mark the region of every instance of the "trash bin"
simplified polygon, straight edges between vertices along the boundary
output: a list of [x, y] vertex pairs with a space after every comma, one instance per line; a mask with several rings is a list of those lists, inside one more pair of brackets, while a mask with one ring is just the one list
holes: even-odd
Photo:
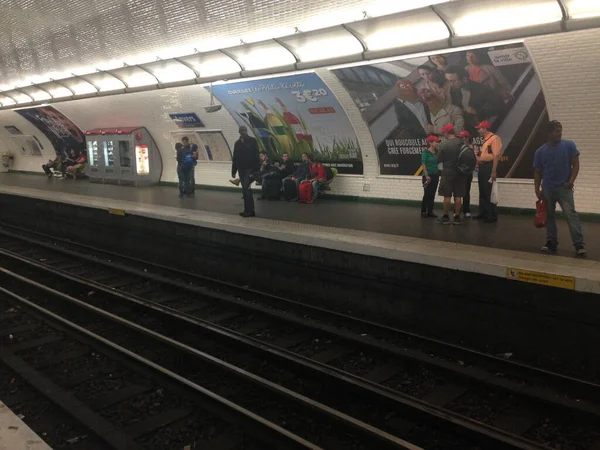
[[4, 152], [1, 157], [0, 172], [9, 172], [10, 169], [12, 165], [13, 159], [13, 155], [9, 152]]

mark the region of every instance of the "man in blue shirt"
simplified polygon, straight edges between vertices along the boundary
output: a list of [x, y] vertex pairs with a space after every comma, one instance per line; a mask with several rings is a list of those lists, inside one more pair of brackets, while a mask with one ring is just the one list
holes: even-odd
[[573, 186], [579, 171], [579, 153], [574, 142], [562, 139], [562, 124], [557, 121], [549, 121], [548, 129], [549, 141], [537, 150], [534, 157], [534, 164], [535, 172], [534, 176], [536, 197], [541, 200], [545, 198], [547, 202], [547, 243], [540, 249], [544, 252], [556, 252], [558, 243], [555, 213], [557, 201], [558, 202], [567, 220], [571, 236], [577, 255], [585, 255], [584, 241], [580, 219], [575, 209], [574, 202]]
[[191, 152], [192, 157], [194, 160], [194, 166], [191, 172], [191, 179], [189, 183], [189, 188], [187, 194], [189, 196], [195, 196], [195, 166], [197, 165], [198, 153], [198, 146], [194, 143], [190, 143], [189, 138], [186, 136], [182, 137], [181, 141], [187, 152]]

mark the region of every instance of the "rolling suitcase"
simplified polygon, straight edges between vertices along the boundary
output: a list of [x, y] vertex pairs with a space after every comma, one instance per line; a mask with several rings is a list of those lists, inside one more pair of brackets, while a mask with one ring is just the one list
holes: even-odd
[[312, 183], [308, 182], [302, 182], [299, 186], [299, 202], [304, 203], [311, 203], [312, 201]]
[[284, 198], [286, 201], [290, 201], [296, 199], [298, 195], [296, 188], [296, 181], [291, 179], [285, 179], [283, 182], [283, 194]]
[[265, 195], [268, 200], [279, 200], [281, 195], [282, 184], [282, 180], [279, 178], [271, 177], [263, 179], [263, 183], [266, 183], [265, 188]]

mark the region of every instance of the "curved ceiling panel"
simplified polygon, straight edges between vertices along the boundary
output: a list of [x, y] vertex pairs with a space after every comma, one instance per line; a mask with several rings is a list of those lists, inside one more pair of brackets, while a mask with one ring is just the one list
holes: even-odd
[[[84, 65], [105, 70], [121, 67], [123, 62], [133, 65], [155, 61], [157, 55], [165, 60], [165, 49], [185, 47], [182, 53], [168, 52], [169, 57], [190, 54], [193, 48], [203, 51], [229, 47], [245, 42], [260, 41], [288, 34], [301, 26], [321, 28], [340, 24], [341, 17], [349, 18], [342, 21], [363, 19], [364, 15], [380, 15], [448, 0], [330, 0], [326, 2], [319, 0], [179, 0], [167, 1], [145, 0], [3, 0], [0, 21], [0, 79], [11, 87], [23, 78], [23, 74], [45, 74], [51, 72], [74, 73], [74, 66]], [[114, 58], [120, 63], [112, 67], [100, 67], [99, 64]], [[139, 54], [149, 54], [149, 60], [136, 60]], [[276, 34], [264, 35], [266, 29]]]

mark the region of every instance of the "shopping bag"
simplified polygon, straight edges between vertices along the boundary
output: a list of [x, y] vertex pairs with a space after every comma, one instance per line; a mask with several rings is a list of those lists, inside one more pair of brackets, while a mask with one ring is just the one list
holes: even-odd
[[534, 220], [534, 224], [536, 228], [542, 228], [546, 227], [547, 223], [547, 204], [546, 200], [538, 200], [536, 203], [536, 214]]
[[495, 205], [499, 204], [498, 184], [496, 181], [493, 181], [492, 186], [491, 194], [490, 198], [490, 202]]

